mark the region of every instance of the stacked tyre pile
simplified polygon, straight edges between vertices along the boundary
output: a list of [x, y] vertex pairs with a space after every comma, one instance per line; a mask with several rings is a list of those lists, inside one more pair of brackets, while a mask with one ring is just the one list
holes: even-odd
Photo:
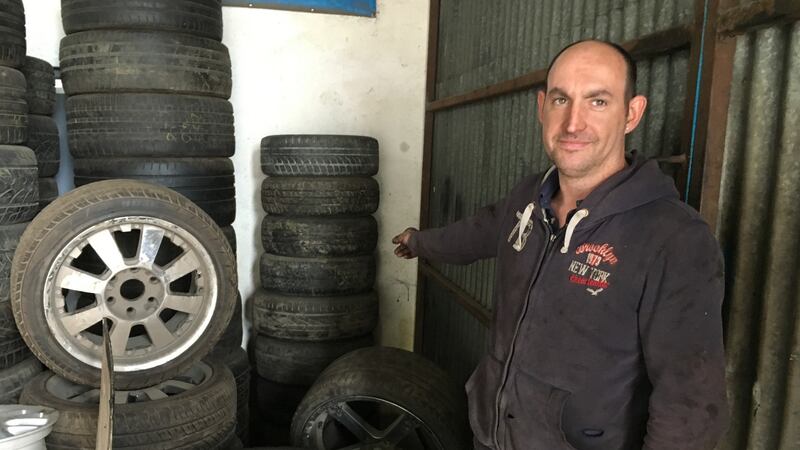
[[58, 189], [55, 177], [59, 169], [60, 161], [60, 142], [58, 129], [55, 121], [52, 116], [55, 112], [55, 74], [52, 65], [47, 62], [37, 58], [26, 56], [25, 61], [21, 69], [26, 79], [27, 84], [26, 99], [28, 107], [28, 125], [27, 146], [33, 150], [36, 156], [38, 169], [39, 209], [43, 208], [58, 196]]
[[38, 360], [32, 356], [25, 344], [15, 324], [10, 303], [10, 271], [13, 256], [21, 235], [38, 209], [37, 163], [33, 151], [24, 146], [28, 132], [28, 106], [26, 100], [26, 78], [20, 70], [24, 66], [26, 49], [24, 9], [21, 0], [0, 0], [0, 404], [16, 403], [25, 382], [42, 369]]
[[222, 31], [221, 0], [150, 0], [142, 3], [123, 0], [63, 0], [61, 13], [66, 36], [61, 43], [60, 54], [62, 82], [68, 98], [66, 103], [67, 125], [70, 151], [74, 158], [76, 186], [107, 179], [135, 179], [161, 184], [186, 196], [210, 215], [229, 237], [233, 236], [231, 225], [235, 218], [235, 198], [233, 166], [229, 158], [235, 152], [233, 108], [228, 99], [231, 93], [231, 65], [228, 49], [221, 43]]
[[371, 215], [377, 210], [379, 198], [378, 183], [371, 177], [378, 171], [378, 142], [370, 137], [326, 135], [281, 135], [264, 137], [261, 144], [262, 171], [268, 176], [262, 183], [262, 204], [266, 214], [262, 223], [262, 241], [265, 252], [261, 257], [260, 274], [262, 287], [249, 302], [255, 335], [252, 349], [258, 376], [255, 381], [255, 403], [261, 418], [254, 428], [275, 434], [261, 438], [269, 444], [281, 444], [287, 437], [292, 415], [307, 389], [327, 365], [343, 354], [372, 344], [372, 332], [378, 320], [378, 300], [373, 288], [375, 273], [374, 251], [377, 240], [377, 223]]
[[115, 403], [113, 425], [113, 448], [231, 449], [240, 446], [236, 433], [236, 384], [230, 370], [214, 358], [203, 359], [220, 340], [235, 310], [237, 280], [235, 258], [222, 232], [209, 216], [184, 197], [164, 187], [130, 180], [111, 180], [80, 187], [54, 200], [32, 220], [19, 240], [12, 264], [10, 298], [15, 321], [27, 346], [50, 370], [32, 378], [21, 391], [20, 402], [52, 407], [61, 413], [46, 441], [49, 449], [95, 449], [104, 335], [109, 340], [114, 361]]

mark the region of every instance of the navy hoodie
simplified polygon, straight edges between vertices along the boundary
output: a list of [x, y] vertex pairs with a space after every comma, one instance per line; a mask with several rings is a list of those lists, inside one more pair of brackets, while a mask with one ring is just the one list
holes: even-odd
[[601, 184], [572, 212], [565, 227], [552, 232], [539, 197], [545, 177], [558, 176], [554, 171], [525, 178], [505, 199], [449, 226], [413, 233], [408, 246], [421, 257], [440, 262], [466, 264], [483, 258], [498, 257], [490, 348], [467, 383], [469, 414], [477, 449], [586, 449], [712, 449], [725, 429], [728, 416], [725, 386], [721, 310], [723, 295], [723, 265], [718, 245], [703, 219], [679, 199], [672, 180], [662, 173], [655, 162], [630, 159], [627, 167]]

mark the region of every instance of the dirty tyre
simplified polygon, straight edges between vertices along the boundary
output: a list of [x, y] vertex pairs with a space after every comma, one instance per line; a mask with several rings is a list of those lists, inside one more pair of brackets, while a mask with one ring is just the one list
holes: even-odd
[[366, 215], [374, 213], [377, 209], [379, 200], [379, 191], [377, 182], [373, 178], [357, 177], [266, 177], [262, 184], [262, 204], [266, 213], [277, 215], [309, 216], [356, 215]]
[[235, 148], [233, 107], [227, 100], [200, 96], [142, 93], [115, 93], [111, 94], [91, 94], [68, 97], [66, 104], [67, 124], [70, 153], [77, 158], [130, 157], [228, 157], [233, 155]]
[[163, 187], [124, 180], [97, 183], [76, 189], [58, 198], [31, 222], [19, 242], [12, 266], [12, 307], [21, 334], [37, 356], [48, 368], [71, 381], [92, 386], [99, 386], [101, 320], [105, 318], [112, 322], [110, 333], [115, 363], [115, 386], [122, 390], [154, 385], [188, 369], [211, 350], [224, 332], [235, 307], [237, 281], [234, 256], [221, 232], [208, 216], [184, 197]]
[[273, 382], [257, 376], [254, 383], [255, 389], [255, 393], [254, 397], [259, 416], [263, 418], [264, 421], [283, 426], [287, 429], [291, 423], [292, 418], [298, 406], [308, 391], [308, 386], [296, 386], [278, 383]]
[[0, 145], [0, 225], [28, 222], [38, 211], [38, 172], [35, 154], [29, 148], [21, 146]]
[[9, 300], [0, 301], [0, 340], [13, 337], [19, 335], [18, 330], [13, 315], [13, 313]]
[[62, 0], [61, 5], [62, 20], [66, 34], [71, 34], [82, 31], [102, 29], [130, 29], [157, 30], [184, 33], [211, 38], [220, 41], [222, 37], [222, 17], [220, 0], [149, 0], [132, 3], [128, 0]]
[[43, 209], [58, 197], [58, 188], [56, 180], [53, 178], [39, 178], [39, 206], [40, 210]]
[[18, 364], [30, 356], [30, 352], [28, 348], [20, 335], [16, 334], [17, 335], [8, 336], [4, 338], [0, 338], [0, 369], [5, 369]]
[[[114, 407], [114, 431], [112, 443], [114, 448], [187, 449], [225, 449], [222, 443], [229, 442], [234, 427], [236, 392], [234, 380], [229, 370], [222, 363], [208, 361], [198, 363], [173, 378], [145, 389], [123, 392], [117, 391], [115, 396], [125, 399], [125, 403], [117, 402]], [[49, 372], [43, 372], [24, 387], [20, 401], [24, 403], [46, 406], [59, 410], [59, 418], [46, 440], [47, 449], [95, 448], [97, 424], [99, 389], [76, 384]]]
[[235, 231], [232, 226], [228, 225], [229, 226], [222, 226], [221, 229], [229, 243], [233, 252], [236, 253], [237, 249], [237, 240], [236, 236]]
[[32, 355], [15, 365], [6, 369], [0, 369], [0, 405], [17, 404], [23, 386], [37, 374], [43, 371], [43, 367], [39, 361], [33, 356]]
[[55, 120], [49, 116], [33, 115], [28, 115], [28, 137], [26, 146], [33, 150], [37, 158], [38, 176], [41, 178], [55, 176], [59, 170], [60, 160], [60, 145], [59, 132]]
[[268, 290], [286, 294], [315, 296], [356, 294], [369, 291], [374, 284], [376, 271], [374, 257], [370, 255], [360, 256], [305, 258], [287, 257], [265, 253], [261, 255], [260, 272], [262, 287]]
[[336, 135], [276, 135], [263, 138], [261, 142], [261, 162], [263, 173], [272, 176], [372, 176], [378, 172], [378, 142], [374, 138], [362, 136]]
[[377, 243], [377, 222], [372, 216], [354, 217], [287, 217], [266, 215], [262, 221], [261, 233], [263, 249], [267, 252], [287, 256], [299, 256], [303, 257], [328, 256], [365, 255], [373, 252]]
[[[451, 381], [445, 373], [431, 362], [418, 355], [399, 349], [374, 347], [354, 351], [333, 362], [319, 377], [299, 406], [292, 423], [292, 444], [308, 448], [329, 449], [332, 441], [338, 440], [336, 448], [359, 448], [365, 444], [383, 448], [380, 444], [393, 444], [389, 448], [412, 448], [444, 450], [472, 448], [466, 423], [465, 397], [460, 387]], [[379, 407], [386, 415], [391, 414], [383, 424], [370, 423], [370, 416], [358, 413]], [[389, 435], [390, 440], [372, 438], [366, 431], [371, 427]], [[352, 435], [340, 434], [346, 419], [342, 411], [349, 411], [349, 430], [360, 430]], [[388, 433], [388, 424], [392, 424], [394, 432]], [[363, 436], [360, 441], [353, 436]]]
[[257, 372], [262, 378], [278, 383], [305, 386], [312, 385], [319, 375], [329, 364], [342, 355], [359, 348], [371, 346], [373, 342], [372, 336], [365, 336], [343, 340], [315, 342], [302, 342], [277, 339], [259, 335], [255, 339], [255, 345], [254, 350]]
[[210, 215], [219, 226], [229, 226], [235, 219], [236, 212], [233, 164], [229, 158], [161, 158], [157, 159], [139, 158], [99, 158], [97, 159], [75, 159], [74, 164], [76, 186], [82, 186], [94, 182], [122, 178], [159, 184], [182, 194]]
[[55, 87], [55, 75], [53, 66], [45, 61], [34, 57], [26, 56], [25, 61], [21, 69], [26, 79], [27, 87], [25, 98], [28, 106], [28, 114], [35, 115], [51, 116], [55, 111], [56, 96]]
[[26, 93], [26, 83], [24, 75], [19, 71], [9, 67], [0, 66], [0, 144], [23, 144], [27, 138], [28, 114], [28, 106], [25, 99]]
[[237, 410], [236, 417], [236, 436], [244, 442], [250, 441], [247, 436], [250, 414], [250, 406], [249, 402], [251, 379], [251, 371], [248, 356], [246, 351], [240, 347], [234, 348], [226, 348], [218, 346], [210, 355], [210, 358], [215, 359], [228, 367], [232, 374], [235, 381], [237, 394], [236, 399]]
[[0, 66], [19, 67], [23, 64], [26, 53], [26, 41], [25, 18], [24, 9], [22, 0], [0, 0]]
[[329, 297], [288, 296], [266, 291], [258, 290], [253, 297], [253, 327], [257, 333], [272, 337], [293, 340], [312, 341], [333, 340], [366, 335], [373, 331], [378, 321], [378, 298], [375, 292], [353, 295]]
[[[10, 275], [13, 256], [22, 235], [29, 223], [16, 223], [18, 224], [0, 225], [0, 304], [10, 301]], [[3, 331], [0, 331], [1, 336]]]
[[242, 302], [240, 294], [237, 294], [234, 311], [228, 324], [225, 331], [216, 344], [215, 350], [223, 351], [228, 350], [233, 351], [239, 348], [241, 348], [243, 336], [242, 317]]
[[68, 35], [62, 39], [60, 49], [61, 75], [66, 95], [119, 92], [170, 93], [209, 96], [227, 99], [231, 93], [231, 62], [227, 48], [218, 41], [186, 34], [150, 31], [104, 30], [100, 31], [87, 31]]

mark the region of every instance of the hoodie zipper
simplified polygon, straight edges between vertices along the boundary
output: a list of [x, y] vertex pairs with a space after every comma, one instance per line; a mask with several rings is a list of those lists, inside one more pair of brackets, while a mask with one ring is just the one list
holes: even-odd
[[530, 297], [533, 287], [538, 279], [546, 262], [548, 256], [554, 247], [554, 243], [563, 230], [563, 228], [556, 233], [553, 233], [549, 224], [546, 220], [546, 214], [543, 209], [541, 223], [544, 229], [547, 242], [540, 257], [537, 271], [532, 277], [526, 294], [524, 307], [516, 325], [509, 352], [504, 365], [501, 384], [497, 391], [495, 401], [495, 421], [493, 435], [494, 445], [497, 450], [501, 448], [499, 444], [498, 435], [501, 417], [501, 400], [503, 392], [506, 386], [510, 370], [510, 366], [514, 355], [517, 338], [522, 324], [526, 316], [530, 306]]

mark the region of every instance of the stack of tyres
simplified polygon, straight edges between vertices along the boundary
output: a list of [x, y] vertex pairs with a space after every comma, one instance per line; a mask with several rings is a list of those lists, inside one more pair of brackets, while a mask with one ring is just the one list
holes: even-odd
[[26, 99], [26, 79], [21, 70], [25, 62], [26, 45], [24, 12], [22, 0], [0, 0], [0, 404], [16, 403], [25, 382], [43, 369], [38, 360], [32, 356], [21, 337], [15, 323], [10, 304], [10, 269], [13, 255], [20, 238], [28, 223], [38, 210], [37, 162], [33, 151], [24, 146], [28, 133], [28, 103]]
[[58, 196], [58, 189], [55, 177], [59, 169], [60, 161], [60, 142], [58, 129], [55, 121], [52, 117], [55, 111], [56, 98], [55, 85], [55, 74], [52, 65], [47, 62], [37, 58], [26, 56], [25, 61], [21, 69], [27, 81], [26, 99], [28, 106], [28, 121], [27, 146], [33, 150], [36, 156], [38, 168], [39, 210], [43, 208]]
[[257, 404], [262, 418], [259, 427], [271, 426], [279, 430], [287, 429], [295, 409], [307, 389], [333, 360], [355, 349], [372, 345], [372, 333], [378, 321], [378, 300], [373, 288], [376, 268], [373, 254], [377, 240], [377, 223], [371, 215], [377, 210], [379, 198], [378, 184], [372, 176], [378, 171], [378, 142], [370, 137], [337, 135], [280, 135], [264, 137], [261, 144], [262, 171], [267, 175], [262, 185], [262, 204], [266, 214], [262, 223], [262, 243], [265, 251], [260, 260], [261, 287], [250, 301], [255, 338], [252, 347], [258, 375], [255, 383]]
[[[222, 42], [222, 0], [150, 0], [142, 2], [123, 0], [61, 0], [61, 11], [66, 37], [62, 39], [59, 53], [63, 86], [66, 94], [67, 133], [70, 152], [74, 156], [75, 186], [111, 179], [131, 179], [155, 183], [179, 192], [205, 211], [222, 230], [235, 252], [236, 242], [232, 224], [235, 219], [235, 197], [233, 164], [230, 159], [235, 149], [233, 108], [228, 100], [231, 93], [231, 64], [228, 49]], [[241, 343], [241, 310], [239, 306], [213, 360], [224, 362], [232, 371], [237, 384], [237, 398], [249, 397], [249, 364]], [[246, 441], [248, 402], [239, 401], [237, 411], [237, 436]]]
[[62, 20], [67, 36], [62, 40], [60, 50], [61, 74], [65, 92], [68, 96], [66, 104], [67, 126], [70, 152], [75, 159], [75, 184], [79, 186], [106, 179], [120, 178], [135, 179], [160, 184], [184, 195], [208, 213], [229, 237], [233, 238], [232, 224], [235, 218], [235, 198], [233, 165], [229, 158], [235, 150], [233, 111], [229, 98], [231, 93], [231, 63], [227, 47], [221, 43], [222, 33], [221, 0], [155, 0], [144, 2], [132, 2], [124, 0], [62, 0]]

